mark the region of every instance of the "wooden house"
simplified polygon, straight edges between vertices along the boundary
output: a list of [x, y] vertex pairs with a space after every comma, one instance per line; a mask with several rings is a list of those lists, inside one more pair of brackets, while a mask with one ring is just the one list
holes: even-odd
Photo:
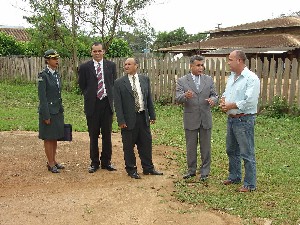
[[165, 53], [170, 53], [177, 54], [181, 53], [185, 56], [190, 56], [196, 54], [202, 54], [209, 58], [211, 57], [218, 58], [226, 57], [233, 49], [240, 49], [244, 51], [248, 58], [264, 58], [264, 57], [277, 59], [280, 58], [287, 58], [291, 59], [296, 58], [300, 60], [300, 17], [296, 17], [283, 17], [256, 22], [243, 24], [231, 27], [217, 29], [209, 31], [208, 34], [209, 38], [206, 40], [165, 48], [158, 49], [158, 52]]

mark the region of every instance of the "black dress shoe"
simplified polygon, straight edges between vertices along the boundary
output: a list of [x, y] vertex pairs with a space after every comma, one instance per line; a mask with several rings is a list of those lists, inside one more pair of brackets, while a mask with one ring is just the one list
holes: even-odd
[[150, 171], [143, 171], [144, 176], [145, 175], [150, 175], [148, 174], [153, 175], [163, 175], [163, 173], [155, 170], [154, 169]]
[[188, 179], [193, 177], [197, 175], [196, 174], [192, 174], [188, 173], [184, 175], [183, 178], [184, 179]]
[[109, 171], [116, 171], [117, 169], [113, 167], [114, 166], [110, 164], [110, 165], [105, 166], [101, 165], [101, 168], [104, 169], [108, 170]]
[[97, 171], [99, 168], [99, 167], [94, 166], [90, 166], [88, 170], [89, 173], [93, 173]]
[[204, 182], [208, 180], [208, 175], [201, 175], [200, 177], [200, 181]]
[[55, 166], [58, 168], [56, 169], [65, 169], [65, 166], [59, 163], [58, 162]]
[[52, 172], [53, 173], [60, 173], [60, 171], [58, 170], [56, 166], [52, 166], [52, 167], [48, 165], [47, 164], [48, 171]]
[[140, 175], [136, 172], [132, 173], [129, 173], [128, 176], [130, 176], [132, 178], [137, 179], [141, 179]]

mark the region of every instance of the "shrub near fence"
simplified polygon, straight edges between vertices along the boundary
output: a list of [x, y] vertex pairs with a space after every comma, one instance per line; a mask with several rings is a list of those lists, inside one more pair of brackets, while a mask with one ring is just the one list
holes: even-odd
[[[300, 108], [300, 91], [299, 80], [300, 68], [299, 63], [296, 59], [290, 60], [288, 59], [275, 61], [274, 59], [269, 60], [266, 58], [263, 60], [252, 58], [246, 62], [250, 69], [258, 75], [261, 81], [260, 107], [270, 104], [275, 96], [281, 96], [288, 100], [289, 106], [295, 103]], [[140, 72], [149, 76], [151, 83], [152, 93], [154, 101], [160, 101], [165, 100], [175, 104], [175, 90], [176, 80], [189, 72], [189, 57], [183, 57], [176, 60], [171, 57], [162, 58], [152, 57], [140, 57]], [[20, 79], [32, 82], [35, 82], [38, 72], [42, 70], [45, 66], [43, 58], [33, 57], [28, 58], [24, 57], [0, 57], [0, 80], [11, 79]], [[206, 61], [206, 73], [212, 76], [216, 84], [217, 92], [221, 95], [225, 89], [226, 79], [230, 72], [225, 59], [210, 59]], [[77, 82], [77, 71], [73, 72], [72, 60], [67, 58], [61, 58], [60, 61], [59, 71], [63, 78], [65, 88], [70, 89], [73, 84]], [[123, 68], [123, 64], [126, 58], [115, 58], [110, 60], [115, 62], [117, 66], [117, 73], [119, 77], [124, 75]], [[87, 60], [89, 59], [81, 59], [79, 64]]]

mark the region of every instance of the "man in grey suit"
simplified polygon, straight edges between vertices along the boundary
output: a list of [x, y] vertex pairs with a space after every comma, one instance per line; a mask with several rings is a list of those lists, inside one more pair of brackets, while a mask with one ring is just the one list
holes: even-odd
[[176, 101], [184, 106], [183, 120], [185, 132], [186, 144], [187, 160], [188, 170], [187, 174], [183, 176], [184, 180], [195, 176], [197, 168], [197, 151], [198, 141], [199, 139], [201, 157], [200, 176], [200, 181], [206, 181], [210, 172], [211, 156], [211, 140], [212, 118], [211, 108], [218, 103], [218, 97], [215, 90], [215, 86], [212, 78], [208, 75], [204, 74], [205, 67], [204, 66], [204, 57], [199, 55], [195, 55], [190, 58], [190, 73], [177, 80], [176, 89]]
[[125, 168], [128, 174], [132, 178], [137, 179], [141, 178], [137, 171], [136, 162], [136, 158], [134, 152], [134, 146], [137, 145], [137, 149], [140, 157], [144, 175], [162, 175], [164, 174], [155, 170], [152, 160], [152, 138], [150, 128], [150, 124], [154, 124], [156, 117], [153, 103], [151, 95], [150, 82], [148, 77], [137, 73], [138, 67], [138, 60], [133, 58], [128, 58], [125, 62], [124, 68], [126, 75], [116, 80], [114, 87], [114, 101], [118, 125], [121, 129], [122, 138], [125, 164]]

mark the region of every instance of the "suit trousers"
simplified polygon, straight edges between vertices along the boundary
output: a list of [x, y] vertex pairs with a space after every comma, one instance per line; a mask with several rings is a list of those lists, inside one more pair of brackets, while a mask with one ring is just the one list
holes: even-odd
[[136, 144], [142, 167], [144, 171], [150, 171], [154, 168], [152, 160], [152, 137], [151, 133], [150, 126], [147, 126], [145, 118], [145, 113], [136, 113], [136, 122], [135, 127], [131, 130], [125, 129], [127, 128], [121, 130], [122, 137], [124, 156], [125, 164], [125, 168], [128, 174], [132, 174], [132, 173], [137, 171], [136, 163], [136, 159], [134, 151], [134, 147]]
[[185, 129], [186, 147], [187, 158], [188, 172], [191, 174], [196, 174], [197, 166], [197, 151], [198, 141], [199, 139], [200, 149], [201, 160], [200, 173], [202, 175], [209, 175], [210, 170], [211, 158], [211, 129], [204, 129], [201, 125], [200, 128], [195, 130], [189, 130]]
[[[106, 96], [105, 98], [101, 100], [97, 98], [95, 108], [95, 113], [90, 116], [86, 116], [88, 129], [90, 140], [90, 157], [92, 166], [99, 167], [100, 163], [104, 166], [110, 165], [111, 161], [112, 151], [112, 143], [111, 138], [112, 126], [113, 114], [111, 111], [108, 99]], [[99, 151], [98, 142], [100, 131], [102, 136], [102, 149], [101, 156], [99, 159]]]

